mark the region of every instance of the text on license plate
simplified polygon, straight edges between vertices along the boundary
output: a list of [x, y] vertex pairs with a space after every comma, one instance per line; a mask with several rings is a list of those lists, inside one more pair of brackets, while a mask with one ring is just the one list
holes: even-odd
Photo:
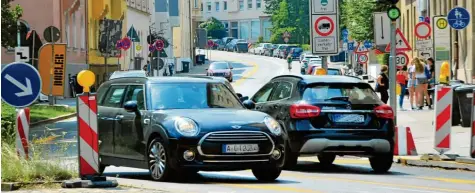
[[252, 153], [259, 152], [259, 149], [258, 144], [227, 144], [223, 145], [223, 152], [226, 153]]
[[363, 123], [364, 121], [364, 115], [352, 114], [334, 114], [333, 116], [333, 120], [334, 122], [345, 123]]

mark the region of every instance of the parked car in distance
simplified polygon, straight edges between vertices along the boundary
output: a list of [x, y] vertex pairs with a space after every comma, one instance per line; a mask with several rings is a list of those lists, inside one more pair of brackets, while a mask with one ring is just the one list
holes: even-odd
[[332, 164], [337, 156], [351, 155], [364, 157], [368, 157], [372, 169], [377, 173], [385, 173], [390, 169], [393, 161], [394, 141], [394, 132], [395, 126], [393, 109], [382, 102], [369, 84], [360, 79], [347, 76], [333, 76], [325, 75], [321, 76], [299, 75], [280, 75], [272, 79], [260, 89], [256, 93], [247, 103], [255, 104], [255, 109], [273, 116], [281, 125], [288, 137], [286, 143], [289, 150], [285, 152], [285, 167], [291, 167], [296, 165], [298, 156], [306, 156], [317, 155], [322, 167], [327, 167]]
[[146, 77], [146, 71], [142, 70], [129, 70], [125, 71], [117, 71], [113, 72], [109, 78], [109, 80], [120, 78], [129, 77]]
[[314, 55], [309, 51], [305, 51], [300, 55], [299, 60], [300, 64], [306, 55], [307, 56]]
[[248, 42], [246, 40], [240, 39], [233, 39], [226, 45], [226, 49], [227, 51], [242, 52], [248, 52]]
[[295, 47], [290, 49], [290, 54], [292, 58], [292, 59], [296, 59], [300, 58], [301, 53], [302, 55], [303, 49], [299, 47]]
[[161, 181], [173, 180], [177, 178], [185, 178], [200, 171], [250, 170], [259, 181], [274, 181], [280, 175], [284, 161], [284, 142], [282, 129], [275, 119], [265, 113], [248, 110], [255, 107], [241, 103], [237, 97], [219, 80], [202, 78], [182, 77], [148, 77], [146, 78], [124, 78], [107, 81], [101, 85], [98, 91], [98, 108], [99, 168], [101, 174], [107, 166], [121, 166], [148, 169], [152, 180]]
[[231, 41], [236, 38], [232, 37], [225, 37], [223, 38], [222, 39], [223, 43], [225, 46]]
[[214, 44], [213, 49], [218, 50], [222, 50], [223, 47], [224, 49], [224, 44], [222, 39], [217, 39], [213, 40], [214, 42]]
[[292, 48], [298, 48], [298, 46], [292, 45], [287, 45], [285, 48], [285, 49], [280, 50], [280, 58], [284, 58], [283, 59], [287, 58], [288, 54], [289, 55]]
[[[283, 56], [284, 54], [280, 52], [284, 52], [284, 51], [288, 45], [282, 44], [280, 44], [276, 50], [274, 52], [274, 56], [280, 58], [282, 58], [282, 54]], [[278, 52], [275, 52], [276, 51]]]
[[256, 49], [258, 45], [256, 43], [252, 43], [248, 50], [248, 53], [252, 54], [256, 54], [255, 49]]
[[267, 43], [260, 43], [254, 50], [254, 54], [264, 55], [267, 50], [271, 49], [271, 45], [273, 44]]
[[278, 45], [276, 44], [272, 44], [270, 49], [265, 52], [264, 55], [272, 57], [274, 57], [274, 52], [278, 47]]
[[229, 82], [232, 82], [233, 80], [233, 75], [232, 71], [233, 67], [227, 62], [212, 62], [206, 70], [206, 76], [213, 76], [222, 77], [226, 78]]

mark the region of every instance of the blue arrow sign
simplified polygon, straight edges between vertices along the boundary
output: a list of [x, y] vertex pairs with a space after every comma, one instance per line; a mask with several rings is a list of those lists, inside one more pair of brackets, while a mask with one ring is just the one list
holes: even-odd
[[369, 48], [367, 49], [372, 48], [372, 43], [370, 41], [366, 40], [364, 43], [365, 48]]
[[349, 42], [348, 45], [348, 51], [351, 52], [354, 50], [354, 42]]
[[459, 7], [455, 7], [448, 13], [447, 18], [449, 25], [456, 30], [461, 30], [467, 27], [470, 21], [470, 14], [465, 8]]
[[12, 63], [4, 67], [1, 73], [1, 87], [4, 92], [1, 92], [1, 96], [4, 102], [14, 107], [19, 108], [27, 107], [37, 100], [41, 90], [42, 83], [40, 75], [38, 71], [30, 64], [17, 62], [18, 63]]

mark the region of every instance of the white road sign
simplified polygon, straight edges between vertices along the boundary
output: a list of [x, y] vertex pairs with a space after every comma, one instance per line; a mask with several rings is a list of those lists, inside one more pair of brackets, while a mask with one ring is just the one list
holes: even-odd
[[432, 39], [429, 39], [425, 40], [416, 40], [416, 49], [419, 50], [423, 50], [432, 49], [433, 45]]
[[[440, 67], [443, 61], [450, 61], [451, 47], [451, 29], [448, 23], [447, 16], [435, 16], [431, 22], [432, 26], [433, 38], [433, 51], [432, 55], [435, 61], [435, 74], [440, 74]], [[437, 81], [439, 81], [439, 76], [435, 76]]]
[[322, 55], [323, 54], [334, 55], [339, 53], [339, 33], [338, 20], [336, 15], [311, 15], [312, 31], [312, 48], [313, 54], [318, 54]]
[[[387, 12], [375, 12], [374, 15], [373, 19], [374, 25], [374, 40], [376, 45], [379, 46], [385, 45], [389, 44], [390, 40], [390, 27], [391, 21], [387, 15]], [[396, 22], [396, 25], [398, 29], [399, 27], [399, 18]]]
[[432, 48], [428, 48], [426, 49], [418, 49], [419, 56], [426, 59], [433, 57], [433, 52]]
[[312, 0], [312, 14], [336, 14], [337, 10], [337, 0]]
[[15, 62], [29, 62], [29, 47], [15, 47]]

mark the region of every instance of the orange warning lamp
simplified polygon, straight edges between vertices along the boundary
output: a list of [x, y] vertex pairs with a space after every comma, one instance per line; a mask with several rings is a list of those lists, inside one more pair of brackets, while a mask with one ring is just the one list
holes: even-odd
[[448, 83], [448, 81], [450, 74], [450, 67], [448, 62], [446, 61], [444, 61], [441, 66], [440, 70], [439, 79], [440, 83]]
[[95, 82], [95, 74], [92, 72], [88, 70], [82, 70], [82, 71], [78, 73], [77, 78], [78, 84], [82, 86], [83, 88], [83, 92], [87, 93], [90, 92], [90, 88]]
[[325, 69], [320, 67], [319, 66], [316, 70], [314, 75], [326, 75], [327, 73]]

